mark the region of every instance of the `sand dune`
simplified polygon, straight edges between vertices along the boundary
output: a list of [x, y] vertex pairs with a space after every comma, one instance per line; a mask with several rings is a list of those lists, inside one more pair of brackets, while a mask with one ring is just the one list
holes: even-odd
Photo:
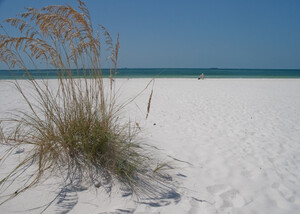
[[[300, 213], [300, 79], [205, 79], [204, 81], [195, 79], [156, 79], [149, 118], [145, 119], [149, 90], [136, 99], [135, 103], [128, 107], [124, 114], [132, 120], [138, 121], [143, 131], [143, 138], [145, 142], [155, 148], [159, 157], [170, 162], [176, 168], [168, 172], [173, 175], [176, 192], [151, 201], [144, 199], [139, 201], [131, 196], [124, 197], [116, 187], [112, 192], [110, 197], [102, 190], [89, 187], [69, 187], [62, 190], [58, 184], [59, 178], [52, 178], [8, 202], [0, 207], [0, 213], [58, 213], [62, 212], [79, 213], [183, 213]], [[20, 97], [6, 81], [0, 81], [0, 116], [3, 118], [9, 110], [23, 107]], [[120, 88], [120, 99], [132, 96], [144, 88], [149, 79], [117, 79], [116, 82]], [[0, 176], [2, 176], [9, 166], [19, 159], [23, 152], [12, 155], [8, 162], [0, 167]], [[54, 85], [56, 80], [51, 80]]]

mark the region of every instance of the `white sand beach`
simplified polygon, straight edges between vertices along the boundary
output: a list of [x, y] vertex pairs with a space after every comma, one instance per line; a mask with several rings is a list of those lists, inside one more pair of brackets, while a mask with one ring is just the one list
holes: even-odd
[[[62, 191], [59, 183], [60, 179], [52, 177], [4, 204], [0, 206], [0, 213], [163, 213], [167, 214], [172, 213], [264, 213], [277, 214], [300, 213], [300, 79], [207, 79], [203, 80], [191, 79], [155, 79], [154, 89], [149, 117], [145, 119], [148, 100], [151, 88], [147, 90], [136, 99], [135, 103], [129, 106], [124, 114], [126, 118], [137, 121], [142, 130], [143, 141], [151, 145], [161, 159], [169, 162], [175, 168], [167, 171], [173, 177], [175, 193], [150, 200], [144, 199], [138, 200], [134, 197], [122, 195], [121, 191], [116, 188], [109, 195], [100, 188], [91, 187], [71, 188], [66, 188]], [[4, 118], [11, 109], [24, 109], [24, 103], [19, 95], [6, 80], [0, 80], [0, 118]], [[120, 92], [120, 98], [132, 97], [144, 88], [150, 79], [116, 79], [117, 85], [121, 87]], [[18, 152], [11, 155], [7, 162], [0, 166], [0, 177], [3, 177], [11, 165], [15, 164], [25, 152]], [[9, 189], [18, 188], [16, 181]], [[1, 189], [1, 197], [6, 191]], [[51, 80], [54, 85], [56, 80]]]

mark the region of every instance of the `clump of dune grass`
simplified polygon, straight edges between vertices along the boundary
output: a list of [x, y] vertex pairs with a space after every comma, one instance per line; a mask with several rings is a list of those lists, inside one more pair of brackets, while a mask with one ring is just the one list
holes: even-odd
[[[114, 44], [111, 36], [103, 26], [100, 27], [110, 54], [109, 58], [113, 64], [108, 80], [103, 79], [100, 58], [100, 33], [94, 32], [89, 12], [85, 4], [79, 0], [78, 11], [68, 5], [62, 5], [48, 6], [41, 9], [29, 8], [17, 18], [6, 19], [6, 23], [18, 29], [22, 36], [14, 37], [4, 34], [0, 35], [0, 58], [10, 69], [17, 68], [26, 71], [27, 82], [30, 87], [30, 94], [18, 80], [12, 81], [29, 109], [12, 113], [11, 117], [2, 120], [0, 135], [2, 145], [9, 148], [1, 158], [2, 164], [15, 151], [24, 146], [27, 152], [21, 157], [25, 157], [0, 181], [0, 187], [17, 175], [20, 170], [26, 170], [34, 164], [35, 168], [30, 179], [16, 191], [6, 196], [2, 203], [18, 195], [39, 182], [43, 177], [55, 174], [60, 174], [66, 179], [95, 184], [95, 181], [100, 182], [97, 187], [116, 179], [128, 189], [134, 192], [144, 192], [148, 194], [155, 194], [161, 190], [155, 188], [154, 184], [159, 184], [162, 189], [167, 187], [165, 181], [167, 177], [158, 172], [167, 165], [157, 163], [138, 141], [137, 134], [138, 129], [132, 122], [125, 123], [120, 121], [121, 113], [127, 103], [118, 103], [114, 81], [116, 73], [119, 48], [119, 35], [116, 43]], [[57, 88], [52, 86], [47, 79], [36, 79], [27, 68], [30, 61], [36, 70], [41, 61], [57, 70]], [[152, 94], [151, 91], [147, 112], [147, 118], [149, 113]]]

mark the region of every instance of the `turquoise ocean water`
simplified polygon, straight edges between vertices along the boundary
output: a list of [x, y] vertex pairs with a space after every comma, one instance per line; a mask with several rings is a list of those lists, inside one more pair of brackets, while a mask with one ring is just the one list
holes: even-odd
[[[203, 68], [150, 68], [144, 69], [136, 68], [132, 69], [128, 68], [122, 68], [118, 70], [117, 78], [197, 78], [203, 73], [205, 74], [205, 78], [300, 78], [300, 69], [232, 69], [210, 68], [207, 69]], [[27, 77], [24, 71], [20, 70], [8, 71], [10, 70], [0, 70], [0, 79], [23, 79]], [[30, 73], [36, 78], [56, 78], [57, 72], [59, 71], [53, 70], [30, 70]], [[109, 69], [103, 69], [103, 73], [104, 77], [108, 77], [109, 73]], [[73, 73], [76, 74], [83, 75], [83, 70], [73, 70]]]

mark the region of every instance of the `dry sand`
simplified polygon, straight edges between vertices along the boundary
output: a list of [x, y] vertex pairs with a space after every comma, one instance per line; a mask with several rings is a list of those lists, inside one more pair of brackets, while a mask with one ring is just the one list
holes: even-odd
[[[203, 80], [189, 79], [156, 79], [150, 114], [146, 121], [145, 117], [148, 99], [150, 93], [149, 89], [135, 100], [135, 104], [127, 107], [126, 117], [138, 121], [143, 131], [143, 138], [145, 142], [157, 148], [157, 152], [161, 158], [171, 162], [176, 168], [168, 172], [173, 175], [177, 194], [172, 194], [155, 199], [137, 201], [133, 196], [122, 197], [122, 193], [115, 188], [109, 197], [103, 190], [90, 187], [73, 188], [69, 187], [62, 190], [58, 183], [60, 178], [52, 178], [27, 191], [0, 207], [0, 213], [111, 213], [260, 213], [300, 213], [300, 79], [207, 79]], [[0, 81], [0, 117], [3, 118], [9, 110], [24, 107], [17, 92], [5, 81]], [[137, 94], [148, 83], [149, 79], [117, 79], [116, 83], [120, 86], [120, 99]], [[0, 167], [0, 177], [4, 174], [11, 165], [21, 158], [22, 153], [13, 154], [8, 162]]]

